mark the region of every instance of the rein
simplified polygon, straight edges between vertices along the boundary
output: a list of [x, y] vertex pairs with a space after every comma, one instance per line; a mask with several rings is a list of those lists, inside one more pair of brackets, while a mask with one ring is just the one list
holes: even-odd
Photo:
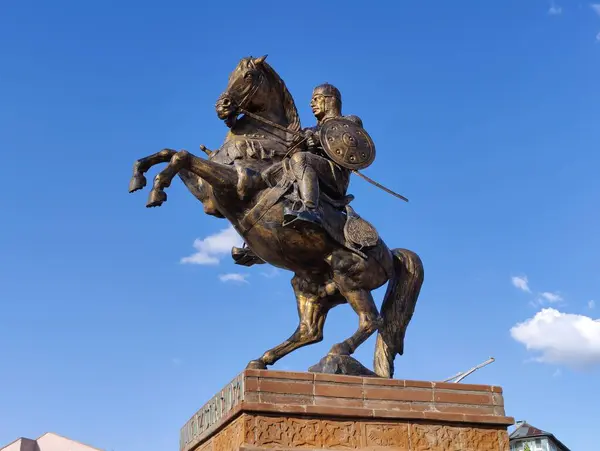
[[271, 126], [285, 132], [293, 135], [302, 139], [289, 148], [288, 152], [284, 155], [284, 159], [294, 150], [305, 141], [308, 139], [300, 133], [287, 128], [260, 116], [256, 114], [250, 112], [244, 109], [245, 108], [238, 107], [238, 111], [241, 113], [267, 125]]
[[289, 129], [276, 123], [251, 112], [241, 107], [238, 107], [237, 110], [241, 113], [250, 117], [280, 130], [294, 135], [297, 137], [301, 137], [304, 136], [300, 133]]

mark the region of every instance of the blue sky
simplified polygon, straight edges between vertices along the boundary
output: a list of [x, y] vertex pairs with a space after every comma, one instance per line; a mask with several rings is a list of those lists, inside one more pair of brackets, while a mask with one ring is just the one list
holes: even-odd
[[[600, 353], [599, 202], [600, 198], [599, 153], [600, 8], [585, 2], [530, 0], [483, 1], [305, 2], [292, 7], [279, 2], [217, 2], [126, 0], [102, 2], [7, 0], [0, 5], [0, 141], [3, 158], [0, 234], [0, 444], [52, 431], [113, 451], [156, 451], [177, 447], [179, 427], [212, 395], [266, 349], [286, 338], [297, 324], [289, 273], [233, 266], [225, 250], [232, 244], [225, 221], [203, 215], [201, 206], [177, 181], [169, 190], [169, 201], [159, 209], [145, 209], [147, 192], [129, 196], [127, 187], [134, 160], [167, 147], [197, 150], [199, 144], [218, 147], [227, 131], [212, 107], [240, 57], [265, 54], [294, 94], [305, 127], [314, 124], [308, 104], [313, 86], [326, 81], [338, 85], [344, 97], [344, 113], [360, 115], [379, 149], [375, 163], [364, 172], [410, 198], [407, 205], [356, 178], [351, 185], [356, 210], [376, 225], [389, 245], [418, 251], [424, 262], [427, 277], [407, 339], [406, 354], [396, 361], [399, 378], [441, 380], [493, 356], [498, 360], [466, 380], [504, 386], [508, 414], [552, 432], [573, 449], [587, 449], [596, 439]], [[278, 369], [304, 370], [322, 357], [332, 344], [352, 334], [358, 320], [347, 305], [330, 314], [323, 343], [299, 350], [275, 365]], [[373, 338], [356, 353], [358, 358], [371, 365]], [[181, 263], [182, 259], [196, 254], [203, 251], [211, 264]]]

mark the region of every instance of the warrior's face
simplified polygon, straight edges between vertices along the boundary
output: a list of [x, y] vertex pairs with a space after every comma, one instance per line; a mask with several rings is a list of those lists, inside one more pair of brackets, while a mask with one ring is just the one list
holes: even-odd
[[250, 111], [257, 109], [260, 104], [260, 100], [264, 95], [264, 74], [262, 73], [261, 66], [266, 57], [254, 58], [243, 58], [230, 76], [227, 88], [219, 97], [215, 106], [218, 117], [224, 121], [228, 127], [233, 127], [237, 120], [240, 107]]
[[327, 84], [318, 86], [313, 92], [313, 95], [311, 99], [310, 105], [314, 115], [319, 121], [330, 116], [337, 116], [341, 114], [341, 96], [338, 90], [334, 86]]
[[311, 99], [310, 106], [315, 117], [319, 120], [324, 117], [327, 110], [326, 101], [326, 97], [319, 93], [315, 93]]

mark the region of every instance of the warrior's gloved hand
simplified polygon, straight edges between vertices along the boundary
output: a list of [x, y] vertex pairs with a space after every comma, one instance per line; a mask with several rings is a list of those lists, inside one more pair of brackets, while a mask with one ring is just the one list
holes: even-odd
[[306, 144], [309, 150], [314, 150], [318, 145], [319, 139], [318, 141], [318, 136], [311, 130], [306, 130], [305, 132]]

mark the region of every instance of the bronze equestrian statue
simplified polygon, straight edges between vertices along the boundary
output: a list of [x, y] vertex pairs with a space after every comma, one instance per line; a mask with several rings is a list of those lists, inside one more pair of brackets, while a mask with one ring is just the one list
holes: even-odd
[[[404, 249], [389, 249], [372, 226], [349, 207], [352, 197], [346, 194], [350, 173], [371, 164], [375, 154], [374, 147], [359, 118], [341, 116], [341, 96], [336, 88], [327, 84], [315, 88], [311, 104], [318, 123], [316, 127], [302, 130], [295, 103], [284, 82], [263, 57], [257, 58], [248, 57], [241, 60], [230, 76], [227, 87], [217, 100], [216, 112], [229, 128], [225, 141], [219, 149], [211, 151], [201, 146], [209, 159], [200, 158], [184, 150], [165, 149], [135, 162], [129, 189], [132, 193], [146, 186], [145, 172], [158, 163], [169, 163], [155, 178], [147, 206], [158, 207], [168, 199], [165, 190], [177, 174], [195, 197], [203, 203], [205, 213], [228, 220], [247, 243], [237, 254], [240, 264], [267, 263], [293, 272], [292, 285], [297, 300], [299, 324], [295, 332], [285, 341], [249, 363], [248, 368], [265, 369], [297, 348], [322, 341], [324, 324], [330, 308], [348, 302], [358, 315], [359, 327], [352, 336], [331, 348], [328, 357], [347, 358], [370, 336], [378, 330], [373, 370], [379, 377], [393, 377], [395, 356], [403, 353], [405, 331], [412, 317], [424, 277], [422, 262], [415, 253]], [[387, 282], [388, 287], [379, 313], [370, 292]]]

